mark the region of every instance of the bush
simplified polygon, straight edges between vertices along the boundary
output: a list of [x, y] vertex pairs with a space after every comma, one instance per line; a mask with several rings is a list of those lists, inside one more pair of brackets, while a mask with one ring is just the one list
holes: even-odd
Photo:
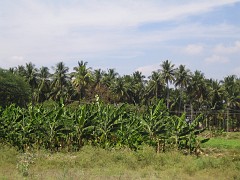
[[4, 107], [14, 103], [20, 106], [25, 106], [26, 104], [29, 100], [30, 88], [28, 84], [22, 78], [22, 77], [15, 75], [10, 72], [6, 70], [0, 69], [0, 106], [2, 106]]

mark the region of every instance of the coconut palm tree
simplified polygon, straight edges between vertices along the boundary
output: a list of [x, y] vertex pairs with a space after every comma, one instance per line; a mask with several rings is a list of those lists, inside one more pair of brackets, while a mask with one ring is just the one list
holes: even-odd
[[79, 63], [78, 61], [78, 66], [73, 68], [75, 72], [72, 73], [72, 83], [75, 89], [77, 94], [78, 94], [79, 100], [85, 97], [86, 95], [86, 90], [91, 82], [93, 81], [92, 75], [90, 69], [91, 68], [87, 68], [87, 62], [80, 61]]
[[219, 110], [223, 108], [223, 102], [225, 94], [224, 88], [221, 82], [217, 80], [209, 79], [208, 81], [207, 79], [207, 84], [209, 93], [210, 107], [211, 109], [215, 110]]
[[168, 60], [164, 61], [163, 62], [160, 66], [161, 66], [160, 72], [163, 80], [167, 87], [166, 86], [167, 90], [167, 107], [169, 110], [169, 103], [170, 105], [169, 98], [169, 92], [170, 92], [169, 88], [169, 84], [173, 82], [175, 79], [175, 73], [174, 64], [173, 64]]
[[48, 99], [48, 95], [50, 91], [50, 79], [51, 73], [50, 75], [49, 69], [48, 67], [42, 66], [39, 70], [38, 76], [39, 82], [38, 81], [37, 97], [37, 102], [43, 102], [43, 101]]
[[107, 102], [111, 102], [111, 101], [113, 97], [112, 93], [106, 83], [107, 81], [106, 76], [106, 72], [100, 69], [97, 69], [92, 72], [92, 78], [93, 82], [91, 84], [91, 91], [89, 95], [90, 96], [93, 98], [95, 98], [96, 94], [102, 101]]
[[133, 84], [130, 82], [128, 83], [131, 88], [132, 85], [133, 89], [132, 88], [133, 92], [133, 99], [134, 103], [135, 103], [139, 104], [143, 99], [144, 94], [145, 90], [145, 86], [146, 82], [144, 79], [145, 79], [145, 77], [141, 72], [137, 71], [135, 72], [134, 72], [131, 79], [132, 79]]
[[219, 118], [220, 112], [223, 108], [223, 102], [225, 94], [223, 85], [222, 85], [220, 81], [211, 79], [210, 79], [208, 80], [207, 81], [207, 85], [209, 93], [208, 94], [208, 99], [207, 104], [208, 112], [207, 114], [209, 118], [206, 119], [206, 127], [210, 127], [210, 124], [209, 124], [211, 121], [208, 121], [212, 119], [212, 124], [213, 126], [217, 127], [220, 123], [221, 118]]
[[147, 94], [149, 94], [153, 93], [156, 100], [156, 102], [159, 97], [160, 92], [163, 87], [163, 80], [160, 73], [157, 71], [153, 71], [150, 77], [149, 78], [148, 84], [147, 87]]
[[116, 80], [112, 82], [114, 83], [112, 83], [110, 88], [113, 93], [116, 97], [118, 102], [122, 102], [126, 101], [129, 97], [128, 90], [125, 85], [126, 85], [126, 82], [124, 82], [124, 78], [123, 77], [119, 77], [115, 79]]
[[236, 76], [235, 75], [231, 75], [224, 78], [223, 82], [223, 86], [226, 94], [225, 99], [225, 104], [227, 111], [227, 121], [226, 123], [227, 127], [226, 128], [228, 132], [229, 130], [229, 112], [230, 110], [234, 110], [239, 109], [240, 105], [240, 88], [238, 82], [239, 82]]
[[185, 65], [181, 65], [176, 69], [175, 80], [175, 86], [178, 87], [179, 87], [180, 93], [179, 112], [181, 109], [181, 108], [183, 97], [183, 95], [184, 89], [185, 91], [190, 82], [191, 73], [189, 69], [186, 69]]
[[51, 95], [55, 100], [59, 100], [64, 97], [64, 93], [66, 96], [66, 87], [68, 83], [69, 79], [69, 75], [68, 74], [69, 68], [65, 66], [66, 65], [62, 62], [58, 62], [54, 68], [53, 66], [54, 71], [55, 71], [52, 78], [53, 78], [52, 85], [53, 93], [52, 91]]
[[24, 66], [22, 65], [18, 65], [18, 67], [16, 69], [16, 74], [21, 75], [19, 76], [25, 77], [26, 75], [26, 70]]
[[207, 100], [208, 100], [208, 89], [206, 81], [204, 74], [200, 71], [196, 70], [193, 74], [191, 78], [190, 84], [188, 85], [187, 90], [188, 96], [188, 100], [190, 104], [191, 110], [191, 119], [193, 119], [193, 109], [202, 111], [201, 110], [204, 108], [205, 108]]
[[25, 72], [25, 74], [26, 72], [25, 77], [31, 88], [31, 94], [32, 104], [34, 104], [34, 91], [37, 86], [37, 73], [38, 71], [36, 67], [35, 69], [35, 65], [30, 62], [31, 63], [27, 63], [26, 65]]
[[119, 75], [116, 71], [115, 69], [108, 69], [107, 74], [106, 72], [103, 76], [103, 78], [102, 82], [108, 87], [110, 87], [113, 82], [114, 82], [117, 77], [119, 77]]
[[146, 77], [142, 74], [143, 73], [139, 71], [135, 71], [133, 74], [133, 78], [136, 83], [140, 83], [143, 84], [144, 82], [144, 78]]
[[94, 70], [92, 74], [93, 74], [93, 78], [94, 88], [97, 89], [95, 88], [100, 88], [102, 84], [102, 81], [104, 72], [100, 69], [95, 69], [97, 70]]

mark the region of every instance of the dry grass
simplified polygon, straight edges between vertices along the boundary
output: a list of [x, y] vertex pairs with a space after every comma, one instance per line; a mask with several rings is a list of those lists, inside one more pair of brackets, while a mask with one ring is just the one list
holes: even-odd
[[144, 147], [143, 150], [136, 152], [131, 151], [127, 149], [117, 150], [105, 150], [88, 146], [84, 147], [80, 152], [70, 153], [53, 153], [42, 151], [20, 154], [12, 148], [2, 146], [0, 149], [0, 179], [50, 179], [100, 179], [179, 179], [240, 179], [240, 151], [236, 151], [234, 156], [231, 154], [223, 154], [227, 152], [221, 152], [223, 155], [219, 157], [215, 157], [217, 153], [212, 152], [198, 158], [194, 156], [187, 156], [177, 152], [169, 152], [161, 154], [156, 154], [152, 148], [148, 147]]

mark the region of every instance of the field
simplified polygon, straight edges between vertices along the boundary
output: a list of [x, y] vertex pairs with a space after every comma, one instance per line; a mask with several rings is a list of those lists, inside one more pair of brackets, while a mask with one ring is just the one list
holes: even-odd
[[203, 152], [198, 158], [194, 155], [185, 155], [179, 152], [173, 151], [157, 154], [152, 147], [144, 146], [138, 152], [127, 149], [115, 149], [107, 150], [90, 146], [85, 146], [78, 152], [63, 152], [52, 153], [48, 151], [41, 150], [32, 152], [19, 153], [16, 149], [1, 144], [0, 153], [0, 175], [1, 179], [240, 179], [240, 133], [229, 133], [222, 136], [214, 137], [204, 145]]

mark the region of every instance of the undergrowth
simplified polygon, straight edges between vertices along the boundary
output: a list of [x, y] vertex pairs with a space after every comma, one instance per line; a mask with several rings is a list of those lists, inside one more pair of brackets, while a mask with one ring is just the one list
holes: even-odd
[[107, 150], [100, 148], [89, 146], [85, 146], [78, 152], [60, 152], [54, 153], [42, 150], [33, 152], [21, 153], [10, 147], [1, 145], [0, 150], [0, 179], [85, 179], [239, 179], [240, 175], [240, 151], [235, 150], [235, 155], [225, 153], [224, 156], [215, 156], [220, 152], [203, 154], [199, 157], [191, 155], [185, 155], [177, 151], [173, 151], [157, 154], [154, 148], [147, 146], [143, 146], [139, 151], [134, 151], [127, 149], [111, 149]]

